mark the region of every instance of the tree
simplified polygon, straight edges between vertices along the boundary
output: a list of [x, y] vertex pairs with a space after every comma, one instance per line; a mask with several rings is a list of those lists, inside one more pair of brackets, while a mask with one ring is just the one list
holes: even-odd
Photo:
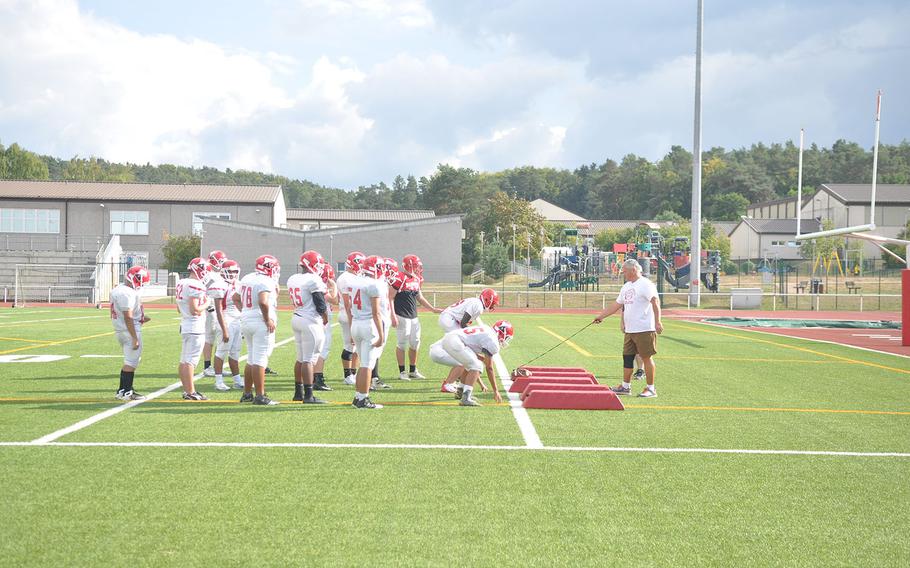
[[19, 145], [14, 143], [4, 150], [0, 144], [0, 178], [8, 179], [29, 180], [44, 180], [49, 179], [49, 173], [47, 165], [38, 155], [23, 149]]
[[495, 279], [501, 278], [509, 270], [509, 258], [507, 248], [500, 243], [493, 242], [486, 245], [484, 249], [483, 260], [483, 267], [486, 275]]
[[[889, 251], [891, 251], [906, 261], [908, 252], [906, 246], [892, 244], [884, 245]], [[890, 268], [907, 268], [907, 264], [902, 264], [896, 259], [890, 255], [886, 254], [882, 256], [885, 260], [885, 265]], [[909, 219], [905, 226], [898, 234], [896, 238], [903, 240], [910, 240], [910, 221]]]
[[170, 272], [186, 273], [189, 262], [194, 258], [200, 256], [201, 252], [201, 236], [197, 235], [169, 235], [161, 247], [162, 254], [165, 259], [165, 268]]
[[[484, 231], [486, 235], [496, 235], [496, 226], [500, 227], [501, 238], [510, 253], [514, 253], [516, 259], [524, 258], [528, 252], [528, 237], [530, 237], [531, 250], [539, 250], [545, 245], [541, 240], [541, 235], [545, 230], [545, 219], [534, 210], [530, 203], [522, 199], [514, 199], [502, 192], [496, 192], [487, 202], [487, 206], [481, 214], [479, 229]], [[514, 243], [516, 251], [512, 251], [512, 225], [516, 227]]]
[[718, 196], [714, 196], [708, 205], [706, 216], [716, 220], [727, 220], [729, 221], [738, 220], [740, 216], [745, 214], [750, 202], [743, 195], [734, 192], [732, 193], [726, 193]]
[[94, 157], [86, 159], [75, 157], [64, 166], [62, 174], [64, 180], [87, 181], [131, 182], [136, 179], [133, 170], [121, 164], [112, 164]]

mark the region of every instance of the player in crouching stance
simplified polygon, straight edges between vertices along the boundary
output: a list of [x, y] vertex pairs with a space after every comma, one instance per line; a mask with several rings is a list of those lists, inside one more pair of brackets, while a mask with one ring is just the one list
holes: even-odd
[[205, 339], [205, 308], [207, 301], [206, 291], [202, 281], [211, 269], [211, 265], [205, 260], [201, 258], [193, 258], [188, 265], [189, 277], [178, 281], [176, 287], [176, 294], [178, 309], [182, 317], [180, 327], [182, 339], [182, 347], [178, 372], [183, 388], [183, 400], [200, 401], [207, 400], [207, 397], [196, 391], [194, 383], [194, 371], [202, 352]]
[[382, 405], [373, 403], [369, 397], [372, 370], [379, 359], [385, 340], [385, 328], [381, 313], [381, 297], [388, 292], [378, 284], [382, 269], [382, 260], [376, 256], [370, 256], [364, 260], [360, 276], [351, 281], [350, 296], [344, 295], [345, 310], [351, 325], [351, 334], [360, 357], [360, 363], [356, 375], [356, 393], [352, 404], [355, 408], [368, 409], [381, 409]]
[[111, 302], [110, 313], [116, 337], [123, 350], [124, 360], [120, 374], [120, 384], [116, 395], [117, 399], [127, 401], [144, 400], [144, 396], [133, 390], [134, 375], [140, 361], [142, 350], [141, 325], [151, 320], [144, 313], [139, 292], [140, 288], [150, 282], [148, 269], [137, 266], [128, 270], [123, 283], [119, 284], [111, 290], [110, 297]]
[[[493, 311], [499, 302], [498, 295], [494, 289], [487, 288], [482, 290], [477, 298], [465, 298], [447, 307], [439, 316], [439, 324], [445, 333], [467, 327], [486, 310]], [[456, 393], [455, 380], [463, 370], [457, 367], [451, 371], [441, 387], [442, 392]]]
[[481, 326], [474, 326], [448, 332], [441, 340], [433, 344], [430, 349], [430, 357], [436, 363], [452, 367], [463, 367], [466, 372], [462, 386], [455, 392], [461, 406], [480, 406], [472, 395], [475, 382], [479, 379], [481, 369], [484, 368], [493, 388], [495, 402], [502, 402], [492, 365], [492, 357], [508, 345], [514, 334], [513, 326], [507, 321], [500, 320], [493, 324], [492, 328]]
[[[214, 377], [216, 373], [211, 365], [211, 361], [214, 347], [217, 346], [218, 340], [216, 336], [219, 324], [215, 312], [215, 301], [211, 301], [206, 305], [205, 330], [205, 343], [203, 349], [203, 375], [207, 377]], [[212, 269], [204, 278], [203, 283], [210, 301], [214, 297], [211, 291], [224, 285], [221, 273], [224, 262], [228, 260], [226, 254], [219, 250], [212, 250], [207, 258]]]
[[300, 258], [299, 266], [303, 269], [303, 273], [295, 274], [288, 279], [287, 289], [295, 309], [293, 314], [292, 325], [296, 343], [297, 357], [295, 368], [295, 392], [293, 400], [309, 404], [322, 404], [327, 402], [314, 396], [313, 391], [314, 373], [313, 368], [322, 350], [325, 339], [325, 326], [328, 322], [328, 314], [325, 297], [327, 289], [322, 277], [326, 267], [324, 259], [318, 252], [310, 250], [303, 253]]
[[[256, 259], [255, 272], [245, 275], [240, 283], [240, 292], [234, 295], [234, 302], [240, 304], [241, 314], [241, 326], [248, 353], [247, 364], [244, 370], [244, 391], [239, 402], [251, 402], [255, 405], [272, 406], [279, 404], [268, 397], [265, 392], [265, 376], [269, 358], [274, 348], [274, 341], [277, 319], [276, 314], [280, 265], [276, 257], [269, 255], [262, 255]], [[255, 388], [256, 396], [252, 395]]]
[[239, 291], [238, 279], [240, 270], [239, 264], [232, 260], [225, 260], [221, 268], [222, 284], [209, 288], [209, 294], [213, 297], [216, 318], [215, 355], [213, 362], [213, 367], [215, 374], [215, 388], [220, 391], [230, 390], [230, 386], [226, 385], [223, 380], [223, 370], [225, 359], [229, 364], [229, 368], [233, 378], [233, 388], [238, 389], [243, 389], [243, 378], [239, 370], [239, 358], [243, 340], [241, 331], [240, 310], [233, 300], [233, 295]]
[[[415, 255], [408, 255], [403, 258], [402, 266], [403, 270], [392, 274], [389, 279], [390, 293], [398, 323], [396, 327], [397, 343], [396, 355], [399, 368], [399, 379], [409, 381], [413, 379], [421, 379], [425, 378], [417, 369], [417, 356], [420, 343], [421, 329], [417, 311], [417, 302], [438, 315], [443, 311], [428, 302], [421, 291], [423, 265], [419, 257]], [[405, 353], [407, 349], [410, 370], [405, 371]]]

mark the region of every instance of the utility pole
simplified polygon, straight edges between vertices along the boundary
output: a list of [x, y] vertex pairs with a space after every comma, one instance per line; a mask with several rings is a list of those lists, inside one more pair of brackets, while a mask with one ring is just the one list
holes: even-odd
[[702, 217], [701, 208], [702, 180], [701, 131], [701, 95], [704, 9], [703, 0], [698, 0], [697, 5], [696, 69], [695, 83], [693, 166], [692, 196], [691, 213], [690, 270], [689, 300], [692, 307], [698, 307], [700, 303], [701, 249], [701, 221]]

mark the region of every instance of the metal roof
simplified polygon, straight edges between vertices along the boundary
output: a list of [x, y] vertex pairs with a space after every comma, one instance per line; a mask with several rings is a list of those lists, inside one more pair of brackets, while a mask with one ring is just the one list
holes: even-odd
[[[796, 219], [749, 219], [747, 218], [742, 221], [752, 228], [756, 233], [763, 234], [786, 234], [795, 236], [797, 221]], [[803, 218], [800, 225], [802, 233], [816, 232], [821, 230], [821, 222], [817, 219], [813, 219]]]
[[299, 221], [309, 220], [318, 221], [357, 221], [372, 222], [405, 221], [430, 218], [435, 217], [435, 212], [431, 210], [381, 210], [359, 209], [326, 209], [288, 208], [287, 213], [287, 219]]
[[217, 202], [274, 204], [282, 195], [281, 187], [276, 185], [219, 185], [197, 184], [163, 184], [107, 182], [9, 180], [0, 180], [0, 198], [64, 200], [135, 201], [178, 202]]
[[[846, 204], [869, 204], [871, 200], [871, 184], [822, 184], [820, 191], [826, 191], [838, 200]], [[910, 205], [910, 184], [877, 184], [876, 197], [876, 205]]]
[[544, 217], [547, 221], [554, 222], [564, 222], [568, 223], [573, 222], [586, 221], [583, 217], [577, 215], [569, 211], [542, 199], [535, 199], [530, 203], [537, 213]]

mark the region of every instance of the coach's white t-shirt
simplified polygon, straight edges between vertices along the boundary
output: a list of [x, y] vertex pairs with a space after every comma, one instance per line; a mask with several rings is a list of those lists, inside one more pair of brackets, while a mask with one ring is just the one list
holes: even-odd
[[624, 305], [623, 312], [625, 333], [655, 332], [654, 315], [651, 300], [658, 296], [655, 284], [647, 278], [641, 276], [634, 282], [626, 282], [621, 289], [615, 302]]

